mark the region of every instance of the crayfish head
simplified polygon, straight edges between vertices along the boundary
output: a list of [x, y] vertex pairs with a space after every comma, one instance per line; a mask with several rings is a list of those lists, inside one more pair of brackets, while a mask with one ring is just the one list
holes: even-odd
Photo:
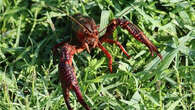
[[84, 45], [88, 52], [90, 53], [90, 48], [95, 48], [97, 45], [99, 40], [98, 39], [98, 32], [93, 32], [95, 33], [90, 33], [89, 35], [85, 37], [84, 41]]
[[80, 22], [75, 24], [73, 29], [76, 33], [77, 38], [80, 43], [81, 41], [81, 45], [85, 48], [86, 48], [88, 52], [90, 52], [90, 48], [95, 48], [97, 45], [99, 40], [98, 39], [98, 27], [100, 27], [96, 25], [95, 21], [91, 18], [86, 16], [82, 16], [79, 14], [75, 15], [74, 14], [74, 18], [77, 20], [79, 20], [77, 21]]

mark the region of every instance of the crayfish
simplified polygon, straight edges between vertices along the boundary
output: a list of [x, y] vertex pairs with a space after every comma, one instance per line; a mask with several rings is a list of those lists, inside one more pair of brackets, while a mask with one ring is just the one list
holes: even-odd
[[81, 103], [86, 110], [90, 110], [90, 108], [84, 100], [82, 96], [82, 94], [79, 88], [78, 83], [72, 62], [72, 61], [74, 54], [79, 53], [85, 50], [89, 51], [90, 53], [90, 49], [95, 48], [100, 48], [106, 56], [108, 59], [108, 66], [111, 73], [112, 71], [112, 57], [110, 53], [103, 47], [102, 43], [106, 42], [104, 43], [116, 44], [128, 58], [130, 58], [123, 46], [117, 41], [110, 38], [108, 37], [112, 35], [112, 34], [118, 25], [119, 26], [124, 29], [125, 29], [137, 40], [146, 45], [149, 49], [153, 57], [153, 52], [157, 52], [155, 53], [162, 59], [161, 55], [157, 49], [151, 42], [138, 27], [127, 20], [118, 18], [111, 20], [111, 21], [107, 27], [104, 35], [100, 37], [99, 36], [98, 28], [99, 26], [95, 24], [95, 21], [91, 18], [87, 16], [84, 16], [80, 14], [76, 14], [71, 17], [74, 21], [72, 25], [73, 29], [72, 28], [74, 36], [67, 42], [62, 42], [54, 46], [54, 51], [57, 51], [57, 48], [61, 47], [60, 53], [59, 66], [59, 77], [63, 91], [63, 95], [68, 109], [72, 110], [69, 100], [69, 93], [71, 89], [75, 92], [79, 102]]

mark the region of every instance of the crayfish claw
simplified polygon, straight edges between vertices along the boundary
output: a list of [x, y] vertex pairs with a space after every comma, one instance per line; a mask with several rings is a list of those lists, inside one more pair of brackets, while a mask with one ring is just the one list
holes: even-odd
[[161, 54], [159, 53], [156, 55], [159, 56], [159, 57], [162, 61], [163, 58]]
[[69, 96], [69, 92], [70, 92], [66, 87], [66, 89], [63, 93], [66, 105], [67, 105], [68, 110], [72, 110], [71, 106], [70, 105], [69, 98], [70, 100]]
[[76, 72], [75, 74], [74, 68], [72, 64], [72, 59], [74, 54], [78, 51], [82, 51], [82, 49], [80, 50], [78, 50], [75, 48], [76, 47], [67, 43], [66, 42], [62, 48], [61, 47], [60, 59], [59, 68], [58, 66], [59, 70], [59, 74], [60, 72], [59, 78], [61, 82], [61, 85], [63, 89], [63, 93], [65, 102], [67, 106], [68, 110], [72, 110], [69, 100], [69, 94], [70, 90], [74, 90], [74, 92], [75, 92], [79, 102], [87, 109], [85, 110], [90, 110], [88, 106], [84, 101], [78, 85], [78, 82], [76, 76]]
[[79, 86], [76, 84], [74, 86], [73, 84], [73, 89], [76, 94], [77, 98], [81, 105], [83, 105], [83, 106], [86, 110], [90, 110], [89, 106], [86, 104], [81, 93]]
[[148, 42], [144, 42], [144, 43], [149, 49], [152, 55], [153, 56], [154, 56], [154, 52], [156, 52], [157, 56], [162, 60], [162, 56], [155, 46], [147, 39], [146, 41]]
[[144, 34], [137, 26], [126, 20], [122, 19], [116, 19], [117, 23], [116, 24], [120, 25], [123, 29], [127, 29], [129, 32], [130, 33], [131, 33], [134, 38], [147, 46], [151, 52], [151, 53], [153, 57], [153, 52], [156, 52], [157, 54], [160, 58], [161, 60], [162, 58], [162, 57], [158, 51], [157, 49], [152, 43]]

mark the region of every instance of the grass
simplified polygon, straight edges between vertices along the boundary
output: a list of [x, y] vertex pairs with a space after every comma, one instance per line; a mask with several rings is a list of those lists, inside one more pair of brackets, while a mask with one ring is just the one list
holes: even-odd
[[[130, 110], [134, 109], [139, 110], [147, 109], [172, 110], [191, 110], [195, 109], [195, 21], [195, 1], [193, 0], [136, 0], [129, 1], [121, 0], [71, 0], [64, 1], [60, 0], [0, 0], [0, 79], [0, 110], [56, 110], [67, 109], [63, 99], [61, 87], [58, 78], [58, 67], [53, 58], [51, 49], [57, 43], [66, 39], [71, 36], [69, 29], [70, 20], [65, 17], [65, 14], [49, 8], [45, 7], [45, 4], [64, 10], [67, 14], [72, 15], [75, 13], [80, 13], [94, 18], [97, 24], [100, 24], [100, 29], [104, 28], [111, 19], [118, 17], [124, 12], [123, 17], [137, 25], [158, 48], [163, 56], [162, 62], [158, 57], [151, 55], [147, 47], [137, 41], [125, 30], [117, 28], [112, 37], [119, 40], [125, 47], [128, 52], [132, 57], [129, 59], [124, 55], [116, 45], [103, 44], [113, 56], [113, 65], [114, 71], [111, 75], [107, 66], [107, 59], [99, 49], [93, 49], [92, 54], [85, 52], [75, 55], [74, 60], [75, 69], [81, 90], [85, 100], [93, 110]], [[76, 110], [83, 109], [81, 105], [78, 103], [74, 92], [71, 92], [71, 105]]]

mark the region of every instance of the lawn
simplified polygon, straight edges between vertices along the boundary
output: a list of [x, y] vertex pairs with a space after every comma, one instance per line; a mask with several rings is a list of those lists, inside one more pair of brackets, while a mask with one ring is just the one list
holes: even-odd
[[[0, 0], [0, 110], [66, 110], [67, 108], [63, 98], [61, 85], [58, 78], [58, 67], [59, 57], [53, 55], [52, 50], [53, 46], [62, 41], [66, 41], [72, 34], [70, 29], [72, 20], [68, 17], [76, 13], [80, 13], [84, 15], [89, 16], [95, 20], [100, 26], [99, 31], [106, 27], [113, 18], [123, 18], [133, 23], [139, 27], [158, 49], [164, 58], [160, 60], [155, 53], [153, 57], [149, 50], [145, 45], [134, 39], [132, 35], [125, 30], [118, 27], [113, 34], [113, 39], [118, 40], [124, 46], [131, 58], [129, 60], [116, 45], [112, 45], [105, 43], [103, 45], [111, 54], [113, 58], [113, 72], [109, 73], [108, 60], [99, 48], [92, 49], [90, 53], [84, 51], [74, 56], [73, 64], [76, 72], [79, 85], [85, 100], [92, 110], [185, 110], [195, 110], [195, 0]], [[71, 92], [70, 97], [71, 106], [76, 110], [84, 109], [78, 101], [74, 92]]]

